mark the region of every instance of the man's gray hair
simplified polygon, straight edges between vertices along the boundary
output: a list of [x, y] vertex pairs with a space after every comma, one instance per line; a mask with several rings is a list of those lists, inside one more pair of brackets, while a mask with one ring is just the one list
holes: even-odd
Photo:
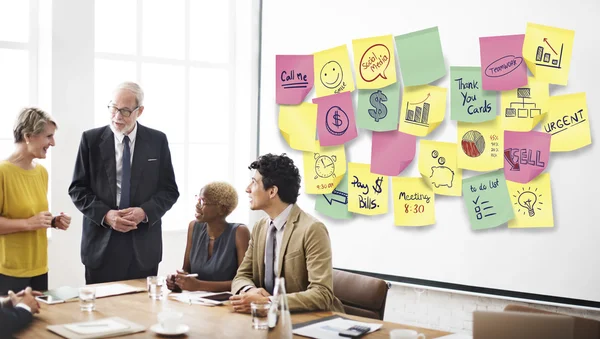
[[113, 93], [115, 93], [120, 90], [124, 90], [123, 89], [131, 91], [136, 97], [137, 105], [139, 106], [143, 106], [144, 95], [144, 91], [142, 89], [137, 83], [133, 82], [123, 82], [116, 87]]

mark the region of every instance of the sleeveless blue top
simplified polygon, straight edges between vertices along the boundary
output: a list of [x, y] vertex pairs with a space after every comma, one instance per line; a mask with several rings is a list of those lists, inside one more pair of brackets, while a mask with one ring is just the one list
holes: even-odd
[[226, 281], [233, 280], [236, 274], [238, 267], [238, 261], [235, 240], [237, 227], [241, 224], [235, 223], [228, 223], [222, 234], [214, 240], [212, 257], [208, 258], [209, 237], [207, 231], [207, 224], [195, 222], [192, 237], [192, 246], [190, 252], [190, 273], [194, 273], [198, 274], [197, 279], [208, 281]]

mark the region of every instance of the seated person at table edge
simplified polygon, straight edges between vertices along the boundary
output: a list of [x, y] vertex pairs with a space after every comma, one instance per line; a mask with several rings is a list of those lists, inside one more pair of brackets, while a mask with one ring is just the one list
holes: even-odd
[[268, 301], [273, 293], [274, 277], [284, 277], [288, 303], [290, 311], [303, 311], [326, 310], [344, 312], [341, 302], [333, 294], [333, 283], [332, 253], [328, 232], [324, 224], [300, 209], [296, 203], [301, 181], [299, 171], [290, 158], [285, 155], [266, 154], [260, 157], [248, 167], [256, 171], [246, 191], [250, 196], [250, 210], [263, 210], [268, 215], [257, 222], [253, 228], [249, 248], [232, 284], [232, 291], [234, 295], [230, 298], [234, 311], [248, 313], [251, 301]]
[[[245, 225], [237, 223], [230, 223], [226, 221], [227, 216], [235, 209], [238, 203], [238, 197], [234, 187], [224, 182], [213, 182], [208, 184], [201, 189], [196, 206], [196, 219], [190, 222], [188, 229], [187, 243], [184, 258], [183, 269], [176, 274], [168, 276], [167, 286], [170, 290], [177, 291], [183, 290], [192, 291], [210, 291], [217, 292], [230, 290], [232, 281], [248, 247], [250, 232]], [[198, 274], [197, 278], [185, 276], [189, 273]]]
[[28, 287], [17, 294], [15, 294], [11, 291], [9, 291], [9, 296], [4, 298], [0, 298], [0, 338], [9, 337], [16, 332], [28, 326], [33, 321], [33, 314], [39, 313], [39, 304], [34, 298], [43, 294], [33, 290], [29, 287]]

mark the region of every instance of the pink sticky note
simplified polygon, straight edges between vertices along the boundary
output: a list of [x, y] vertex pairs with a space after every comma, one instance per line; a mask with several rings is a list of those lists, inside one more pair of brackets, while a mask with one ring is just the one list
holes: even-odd
[[507, 180], [520, 183], [527, 183], [544, 171], [548, 164], [550, 151], [551, 134], [535, 131], [525, 132], [505, 131], [504, 138], [504, 173]]
[[312, 102], [318, 105], [317, 122], [317, 133], [321, 146], [332, 146], [341, 145], [357, 137], [357, 131], [353, 106], [351, 92], [342, 92], [344, 93], [335, 94], [318, 98], [314, 98]]
[[372, 137], [371, 166], [370, 169], [371, 173], [381, 174], [388, 176], [397, 176], [413, 161], [416, 150], [416, 136], [393, 130], [395, 131], [373, 132]]
[[276, 100], [277, 104], [288, 104], [293, 105], [300, 104], [311, 90], [314, 84], [314, 59], [313, 55], [276, 55]]
[[479, 38], [482, 80], [482, 90], [500, 91], [510, 90], [527, 85], [527, 67], [522, 55], [522, 51], [525, 35], [511, 35], [503, 36], [483, 37]]

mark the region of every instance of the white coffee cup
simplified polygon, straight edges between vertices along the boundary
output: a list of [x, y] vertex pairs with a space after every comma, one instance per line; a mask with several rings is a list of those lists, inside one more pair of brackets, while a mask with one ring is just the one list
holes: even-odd
[[425, 335], [416, 331], [412, 330], [404, 329], [395, 329], [390, 332], [390, 339], [426, 339]]
[[167, 311], [163, 311], [158, 314], [158, 320], [163, 330], [167, 332], [173, 332], [177, 331], [182, 321], [183, 313], [179, 312]]

